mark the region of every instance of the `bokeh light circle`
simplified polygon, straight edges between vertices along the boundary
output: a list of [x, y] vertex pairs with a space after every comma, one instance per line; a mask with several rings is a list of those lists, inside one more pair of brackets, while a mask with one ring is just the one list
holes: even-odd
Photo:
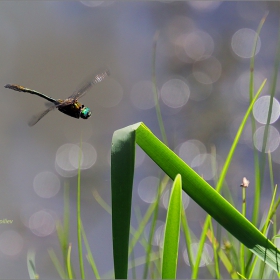
[[37, 212], [36, 212], [30, 217], [29, 222], [29, 227], [32, 232], [36, 235], [42, 237], [48, 236], [49, 235], [55, 231], [55, 227], [56, 221], [54, 215], [52, 215], [49, 211], [45, 210], [41, 210]]
[[179, 79], [171, 79], [166, 82], [163, 85], [161, 89], [161, 97], [163, 102], [168, 106], [172, 108], [179, 108], [183, 106], [187, 103], [188, 100], [190, 95], [190, 91], [188, 86], [183, 80]]
[[213, 162], [217, 161], [216, 160], [214, 156], [210, 154], [204, 153], [206, 154], [200, 154], [195, 157], [192, 162], [191, 167], [193, 167], [199, 175], [203, 177], [206, 180], [212, 180], [216, 173], [214, 169], [213, 168]]
[[48, 198], [52, 197], [56, 195], [60, 189], [60, 181], [57, 175], [53, 173], [48, 171], [43, 171], [45, 172], [41, 172], [36, 175], [33, 181], [33, 187], [37, 195], [44, 198]]
[[82, 151], [83, 159], [81, 163], [81, 169], [88, 169], [90, 168], [96, 163], [97, 159], [97, 154], [96, 150], [93, 145], [89, 143], [83, 142], [82, 145]]
[[138, 194], [141, 199], [147, 203], [153, 203], [157, 198], [158, 191], [159, 185], [159, 179], [156, 177], [152, 176], [148, 176], [140, 181], [138, 185]]
[[[272, 152], [278, 148], [280, 142], [279, 133], [277, 129], [271, 125], [269, 125], [268, 132], [268, 136], [266, 142], [265, 152]], [[264, 134], [265, 132], [265, 126], [261, 126], [255, 131], [254, 136], [254, 144], [256, 148], [260, 151], [262, 151]]]
[[81, 150], [80, 152], [80, 148], [78, 145], [73, 145], [69, 152], [69, 160], [73, 167], [74, 166], [77, 170], [79, 167], [79, 159], [80, 153], [81, 152], [81, 156], [80, 167], [82, 169], [88, 169], [94, 165], [97, 159], [97, 153], [95, 149], [91, 144], [83, 142], [82, 145], [82, 152]]
[[[253, 109], [253, 113], [255, 120], [262, 124], [266, 124], [269, 111], [270, 102], [271, 98], [270, 96], [263, 96], [259, 98], [258, 99], [255, 103]], [[273, 97], [272, 106], [270, 123], [268, 124], [271, 124], [278, 120], [280, 113], [280, 105], [278, 101], [278, 100]]]
[[[76, 169], [78, 169], [79, 165], [80, 164], [80, 166], [83, 161], [83, 153], [81, 153], [80, 148], [78, 145], [72, 145], [68, 153], [68, 159], [70, 164]], [[80, 163], [79, 162], [80, 159]]]
[[67, 178], [73, 177], [77, 175], [78, 173], [78, 169], [68, 170], [66, 170], [60, 167], [57, 163], [56, 161], [55, 164], [55, 169], [60, 176]]
[[193, 71], [192, 69], [193, 74], [197, 81], [203, 84], [211, 84], [215, 82], [220, 78], [222, 71], [222, 67], [220, 61], [216, 58], [212, 56], [204, 60], [198, 61], [193, 64]]
[[214, 46], [215, 46], [214, 42], [211, 36], [207, 33], [201, 30], [196, 30], [185, 35], [184, 42], [184, 49], [188, 57], [189, 57], [195, 61], [202, 60], [207, 58], [211, 56], [214, 50]]
[[183, 160], [189, 165], [191, 165], [195, 157], [202, 153], [206, 153], [206, 148], [204, 144], [198, 140], [194, 139], [192, 139], [186, 141], [179, 146], [178, 153], [179, 157]]
[[72, 155], [74, 150], [79, 150], [79, 146], [78, 146], [74, 144], [67, 143], [59, 147], [59, 148], [56, 153], [56, 156], [55, 161], [58, 166], [59, 167], [63, 170], [67, 171], [71, 171], [78, 169], [72, 165], [70, 161], [69, 156], [70, 151], [72, 151]]
[[255, 41], [256, 36], [258, 36], [257, 42], [256, 53], [257, 55], [259, 51], [261, 46], [261, 42], [259, 37], [255, 31], [251, 29], [247, 28], [242, 28], [235, 32], [233, 36], [232, 37], [231, 46], [234, 53], [238, 56], [242, 58], [251, 58], [252, 56], [252, 52]]
[[56, 169], [58, 173], [62, 176], [67, 177], [71, 177], [77, 175], [77, 170], [79, 166], [79, 158], [80, 160], [80, 169], [87, 169], [93, 166], [97, 159], [97, 154], [95, 148], [90, 143], [82, 142], [82, 151], [80, 151], [80, 147], [77, 145], [68, 143], [63, 145], [57, 150], [55, 162]]
[[[234, 84], [234, 90], [238, 100], [239, 98], [241, 102], [248, 101], [250, 98], [250, 92], [249, 94], [250, 86], [250, 78], [251, 72], [249, 71], [243, 71], [239, 76]], [[259, 71], [254, 71], [254, 87], [255, 89], [259, 89], [265, 78], [263, 74]], [[267, 88], [267, 84], [263, 87], [262, 93], [266, 92]]]
[[13, 230], [4, 230], [0, 235], [0, 251], [5, 255], [10, 257], [18, 255], [22, 250], [23, 246], [23, 239], [21, 235], [15, 231]]

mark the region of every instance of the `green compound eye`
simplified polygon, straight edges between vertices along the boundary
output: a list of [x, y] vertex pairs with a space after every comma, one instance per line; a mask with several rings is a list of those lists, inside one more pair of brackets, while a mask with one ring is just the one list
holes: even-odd
[[80, 113], [80, 117], [84, 119], [88, 119], [91, 115], [91, 111], [90, 110], [88, 107], [83, 107], [85, 108], [82, 108]]

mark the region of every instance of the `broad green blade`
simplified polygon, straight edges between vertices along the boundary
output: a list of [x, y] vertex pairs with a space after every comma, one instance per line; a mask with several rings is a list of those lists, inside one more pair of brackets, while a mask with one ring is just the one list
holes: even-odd
[[125, 129], [116, 131], [113, 136], [111, 151], [111, 180], [112, 214], [113, 253], [114, 257], [115, 279], [127, 279], [128, 259], [129, 233], [130, 223], [132, 190], [134, 170], [135, 150], [135, 128], [132, 126]]
[[164, 239], [162, 267], [162, 279], [176, 279], [177, 266], [178, 254], [179, 243], [180, 231], [181, 211], [182, 207], [182, 181], [181, 176], [182, 175], [178, 174], [175, 179], [171, 192], [167, 215], [165, 230]]

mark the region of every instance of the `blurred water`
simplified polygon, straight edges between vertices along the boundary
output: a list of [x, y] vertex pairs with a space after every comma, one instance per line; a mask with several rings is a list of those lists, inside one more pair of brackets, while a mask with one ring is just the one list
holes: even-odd
[[[0, 224], [0, 278], [28, 278], [26, 263], [27, 250], [32, 247], [36, 254], [36, 267], [41, 278], [54, 278], [58, 276], [47, 253], [47, 248], [54, 247], [57, 255], [61, 256], [54, 227], [54, 220], [63, 216], [63, 185], [66, 180], [70, 185], [71, 225], [70, 241], [76, 245], [75, 215], [76, 195], [76, 163], [81, 135], [84, 147], [84, 168], [82, 172], [82, 218], [101, 276], [113, 268], [110, 217], [94, 200], [91, 190], [96, 189], [110, 205], [110, 165], [108, 161], [112, 135], [115, 130], [142, 120], [161, 139], [156, 116], [151, 88], [153, 37], [156, 31], [160, 30], [157, 51], [156, 71], [161, 109], [170, 147], [174, 149], [186, 143], [202, 143], [203, 152], [197, 147], [200, 166], [195, 166], [198, 172], [209, 172], [211, 146], [215, 144], [220, 166], [227, 154], [238, 125], [248, 106], [248, 89], [242, 75], [249, 70], [249, 59], [252, 42], [249, 35], [233, 36], [245, 31], [254, 32], [266, 10], [271, 11], [260, 35], [259, 51], [256, 58], [256, 68], [259, 77], [271, 78], [277, 39], [278, 16], [279, 4], [271, 2], [233, 2], [197, 1], [193, 2], [159, 1], [147, 2], [87, 1], [0, 1], [0, 83], [1, 87], [0, 120], [1, 139], [0, 143], [1, 219], [14, 220], [10, 223]], [[27, 124], [30, 117], [44, 108], [44, 101], [38, 97], [5, 89], [4, 84], [14, 83], [40, 91], [54, 98], [67, 98], [84, 79], [103, 67], [110, 67], [111, 77], [96, 86], [80, 101], [92, 109], [92, 117], [87, 120], [73, 119], [57, 111], [51, 112], [31, 129]], [[232, 188], [234, 197], [241, 203], [239, 186], [244, 176], [253, 184], [254, 178], [251, 137], [244, 137], [233, 160], [228, 177], [228, 185]], [[158, 177], [159, 171], [150, 159], [143, 157], [138, 163], [135, 175], [135, 186], [148, 176]], [[189, 219], [195, 233], [200, 234], [199, 226], [206, 214], [191, 200], [187, 208]], [[64, 144], [69, 147], [60, 163], [67, 164], [74, 170], [69, 177], [58, 168], [57, 153]], [[191, 276], [182, 253], [179, 259], [179, 278]], [[144, 212], [148, 206], [139, 196], [135, 187], [133, 201]], [[44, 192], [37, 179], [47, 174], [46, 184], [50, 184]], [[78, 266], [77, 249], [74, 244], [72, 251], [74, 266]], [[248, 187], [248, 201], [254, 196], [253, 188]], [[163, 222], [166, 210], [162, 206], [159, 217]], [[279, 147], [275, 152], [275, 164], [279, 164]], [[279, 131], [279, 120], [274, 120], [273, 128]], [[92, 275], [89, 266], [85, 265], [87, 275]], [[143, 251], [135, 251], [135, 256], [143, 256]], [[209, 182], [213, 185], [213, 175], [210, 171]], [[8, 251], [5, 243], [15, 245]], [[275, 182], [279, 181], [279, 175], [275, 173]], [[181, 148], [184, 158], [190, 159]], [[279, 100], [279, 89], [274, 97]], [[256, 89], [262, 81], [256, 80]], [[132, 223], [137, 224], [133, 213]], [[262, 208], [267, 206], [266, 197]]]

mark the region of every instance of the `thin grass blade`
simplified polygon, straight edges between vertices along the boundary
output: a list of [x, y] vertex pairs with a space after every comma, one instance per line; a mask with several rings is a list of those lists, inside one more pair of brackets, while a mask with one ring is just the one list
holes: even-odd
[[39, 279], [39, 276], [36, 271], [35, 264], [35, 252], [33, 250], [29, 250], [27, 254], [27, 266], [30, 279]]
[[180, 227], [181, 214], [182, 204], [182, 179], [179, 173], [175, 178], [171, 192], [169, 204], [168, 209], [165, 229], [164, 240], [163, 254], [162, 267], [162, 279], [176, 279], [177, 268], [178, 252], [179, 245]]

